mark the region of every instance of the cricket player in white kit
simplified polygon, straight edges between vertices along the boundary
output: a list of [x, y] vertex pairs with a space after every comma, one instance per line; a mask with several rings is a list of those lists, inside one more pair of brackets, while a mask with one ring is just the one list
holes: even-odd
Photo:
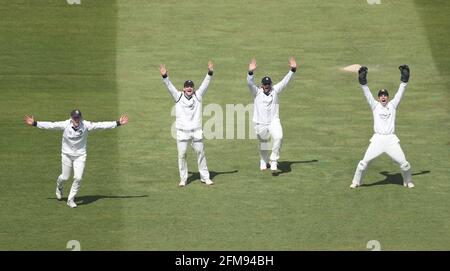
[[[262, 78], [261, 85], [259, 88], [254, 81], [254, 72], [257, 68], [256, 59], [252, 59], [249, 65], [247, 80], [248, 86], [254, 98], [254, 103], [253, 120], [255, 132], [259, 140], [260, 164], [260, 170], [266, 170], [269, 163], [271, 171], [278, 171], [278, 160], [280, 156], [283, 134], [281, 122], [279, 116], [279, 100], [278, 96], [287, 85], [296, 71], [297, 65], [295, 60], [292, 56], [289, 60], [290, 70], [284, 78], [278, 83], [272, 86], [272, 81], [270, 77], [266, 76]], [[272, 152], [269, 158], [270, 144], [270, 138], [272, 138]]]
[[24, 120], [26, 124], [42, 129], [53, 130], [63, 130], [61, 158], [62, 162], [62, 172], [57, 179], [56, 192], [56, 196], [58, 200], [62, 200], [63, 188], [64, 184], [69, 178], [73, 167], [73, 183], [68, 198], [67, 205], [72, 208], [78, 207], [75, 202], [75, 197], [80, 188], [87, 155], [87, 138], [90, 131], [101, 129], [112, 129], [128, 123], [128, 118], [126, 115], [122, 115], [118, 121], [94, 122], [83, 120], [81, 112], [76, 109], [71, 112], [71, 118], [67, 120], [56, 122], [36, 121], [33, 116], [25, 116]]
[[187, 185], [188, 171], [186, 156], [187, 146], [190, 142], [197, 155], [198, 170], [201, 178], [201, 182], [210, 185], [215, 184], [210, 179], [210, 175], [207, 166], [203, 141], [202, 118], [202, 99], [207, 90], [213, 74], [213, 64], [210, 60], [208, 63], [208, 72], [200, 86], [197, 90], [194, 90], [194, 82], [190, 80], [185, 81], [182, 93], [178, 91], [169, 79], [166, 68], [164, 64], [160, 64], [160, 73], [163, 79], [163, 82], [167, 88], [175, 103], [176, 121], [176, 135], [178, 154], [178, 162], [180, 179], [179, 186], [183, 187]]
[[364, 174], [370, 162], [381, 154], [385, 153], [391, 157], [400, 167], [405, 187], [411, 188], [415, 187], [412, 181], [411, 167], [404, 154], [399, 144], [400, 140], [395, 134], [395, 124], [396, 112], [409, 80], [410, 71], [408, 65], [403, 65], [399, 67], [401, 74], [401, 82], [397, 92], [393, 99], [389, 102], [389, 93], [385, 88], [378, 91], [378, 102], [374, 99], [367, 84], [367, 67], [361, 67], [359, 70], [359, 81], [365, 96], [370, 106], [373, 113], [374, 123], [374, 134], [370, 140], [370, 144], [362, 160], [358, 163], [351, 186], [349, 187], [355, 188], [361, 185]]

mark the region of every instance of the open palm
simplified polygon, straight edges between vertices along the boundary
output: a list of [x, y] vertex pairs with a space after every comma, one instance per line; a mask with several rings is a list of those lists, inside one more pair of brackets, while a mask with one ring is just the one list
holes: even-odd
[[24, 122], [28, 125], [32, 126], [33, 125], [35, 120], [34, 121], [34, 116], [25, 115], [24, 118]]
[[249, 71], [253, 71], [252, 72], [257, 68], [256, 59], [254, 58], [252, 58], [249, 64]]

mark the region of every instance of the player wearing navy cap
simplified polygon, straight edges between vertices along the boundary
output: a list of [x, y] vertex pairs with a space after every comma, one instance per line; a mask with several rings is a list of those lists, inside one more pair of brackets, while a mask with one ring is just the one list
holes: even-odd
[[361, 185], [363, 176], [370, 162], [381, 154], [385, 153], [400, 166], [401, 172], [403, 176], [404, 186], [410, 188], [414, 187], [412, 180], [411, 167], [409, 163], [406, 159], [404, 153], [399, 144], [400, 140], [395, 134], [395, 126], [396, 112], [409, 80], [410, 70], [406, 64], [399, 67], [401, 74], [400, 78], [401, 82], [398, 91], [392, 100], [389, 100], [389, 92], [385, 89], [378, 90], [378, 102], [374, 99], [367, 84], [367, 79], [368, 67], [361, 67], [359, 70], [359, 82], [366, 98], [372, 110], [374, 122], [374, 134], [371, 139], [367, 150], [363, 158], [358, 164], [350, 187], [355, 188]]
[[63, 188], [64, 184], [69, 178], [73, 167], [73, 183], [68, 197], [67, 204], [69, 207], [74, 208], [78, 206], [75, 202], [75, 197], [78, 192], [81, 185], [82, 177], [84, 170], [87, 154], [87, 141], [88, 133], [94, 130], [101, 129], [112, 129], [128, 123], [128, 116], [122, 115], [118, 121], [94, 122], [83, 120], [81, 111], [77, 109], [70, 112], [70, 119], [63, 121], [56, 122], [38, 121], [35, 120], [34, 116], [25, 116], [24, 120], [26, 124], [42, 129], [53, 130], [63, 130], [61, 158], [62, 162], [62, 172], [57, 179], [56, 192], [56, 196], [58, 200], [62, 200]]
[[[256, 134], [259, 140], [260, 160], [260, 170], [266, 170], [269, 163], [271, 171], [277, 171], [283, 135], [281, 123], [279, 116], [279, 100], [278, 96], [287, 85], [296, 71], [297, 69], [297, 64], [294, 58], [292, 56], [289, 60], [290, 71], [287, 74], [279, 83], [272, 85], [272, 81], [270, 77], [266, 76], [262, 78], [260, 88], [254, 82], [254, 72], [257, 66], [255, 57], [252, 59], [249, 65], [247, 80], [248, 86], [254, 98], [254, 102], [253, 121]], [[272, 138], [272, 148], [269, 147], [270, 138]], [[271, 148], [272, 152], [269, 158], [269, 152]]]
[[167, 88], [175, 103], [176, 123], [176, 135], [178, 155], [178, 162], [180, 179], [179, 186], [184, 187], [187, 183], [188, 171], [186, 157], [187, 146], [190, 143], [197, 155], [197, 161], [201, 182], [210, 185], [215, 184], [210, 179], [210, 175], [207, 166], [203, 141], [202, 118], [202, 99], [207, 90], [209, 84], [213, 74], [213, 64], [210, 60], [208, 63], [208, 72], [199, 88], [194, 91], [194, 82], [190, 80], [185, 81], [182, 93], [178, 91], [169, 79], [167, 70], [164, 64], [160, 64], [160, 73], [163, 79], [163, 82]]

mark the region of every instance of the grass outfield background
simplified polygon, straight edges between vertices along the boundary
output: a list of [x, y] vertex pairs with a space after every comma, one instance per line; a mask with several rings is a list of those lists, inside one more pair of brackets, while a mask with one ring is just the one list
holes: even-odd
[[[446, 250], [450, 249], [449, 176], [449, 74], [448, 31], [450, 24], [447, 15], [450, 5], [447, 1], [384, 1], [379, 5], [370, 5], [365, 1], [203, 1], [101, 1], [83, 0], [80, 6], [66, 4], [64, 0], [26, 1], [2, 2], [0, 30], [0, 93], [0, 250], [64, 250], [68, 240], [79, 240], [83, 250], [365, 250], [367, 241], [378, 240], [384, 250]], [[170, 135], [172, 101], [161, 81], [157, 66], [164, 62], [176, 87], [189, 77], [199, 84], [207, 70], [208, 58], [215, 62], [215, 74], [203, 104], [247, 104], [253, 102], [245, 81], [248, 62], [253, 55], [258, 60], [257, 79], [267, 74], [277, 81], [288, 71], [287, 60], [291, 54], [297, 58], [300, 68], [281, 98], [280, 113], [285, 133], [280, 166], [287, 170], [278, 176], [259, 172], [257, 140], [205, 140], [207, 161], [216, 185], [207, 188], [196, 179], [184, 189], [177, 188], [178, 180], [176, 142]], [[372, 132], [372, 115], [354, 74], [341, 72], [339, 68], [356, 63], [369, 66], [369, 85], [373, 91], [386, 86], [394, 94], [399, 82], [398, 64], [408, 63], [411, 68], [411, 80], [398, 112], [396, 132], [413, 170], [416, 188], [409, 190], [400, 185], [400, 169], [385, 155], [371, 163], [363, 188], [353, 191], [348, 188], [358, 161], [362, 158]], [[23, 114], [34, 114], [38, 120], [63, 120], [74, 107], [79, 107], [87, 119], [96, 121], [116, 119], [120, 113], [130, 114], [130, 125], [114, 130], [91, 133], [89, 140], [89, 154], [82, 187], [78, 198], [79, 208], [69, 209], [64, 202], [57, 202], [54, 195], [55, 181], [60, 171], [60, 132], [39, 130], [24, 126]], [[197, 172], [193, 150], [188, 151], [188, 164], [191, 172]]]

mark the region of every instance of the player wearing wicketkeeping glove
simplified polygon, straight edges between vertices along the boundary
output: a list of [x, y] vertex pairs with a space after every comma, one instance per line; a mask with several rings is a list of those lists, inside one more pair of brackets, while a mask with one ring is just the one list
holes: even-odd
[[374, 99], [367, 84], [367, 76], [368, 70], [366, 66], [359, 69], [359, 81], [365, 96], [373, 112], [374, 124], [374, 134], [371, 139], [367, 150], [362, 160], [358, 163], [351, 186], [351, 188], [355, 188], [361, 185], [363, 176], [370, 162], [381, 154], [385, 153], [399, 165], [401, 170], [404, 182], [404, 186], [410, 188], [414, 187], [412, 180], [411, 167], [404, 154], [399, 143], [400, 141], [395, 134], [395, 124], [396, 112], [409, 80], [410, 71], [408, 65], [403, 65], [399, 67], [401, 74], [401, 82], [398, 91], [394, 97], [390, 102], [388, 90], [384, 89], [378, 90], [378, 102]]
[[187, 147], [190, 142], [197, 155], [197, 160], [199, 172], [201, 178], [201, 182], [211, 186], [214, 182], [210, 179], [210, 175], [207, 166], [203, 141], [202, 118], [202, 97], [206, 92], [211, 79], [213, 75], [213, 64], [210, 60], [208, 63], [208, 72], [199, 88], [194, 91], [194, 82], [190, 80], [185, 81], [182, 93], [178, 91], [169, 79], [166, 67], [162, 63], [160, 66], [160, 73], [163, 79], [163, 82], [167, 88], [175, 103], [176, 121], [176, 135], [178, 155], [178, 162], [180, 179], [179, 186], [183, 187], [187, 185], [188, 171], [186, 156]]
[[[287, 85], [296, 71], [297, 69], [297, 64], [294, 58], [292, 56], [289, 60], [289, 65], [290, 69], [286, 76], [278, 83], [272, 86], [272, 81], [270, 77], [266, 76], [261, 79], [261, 86], [257, 86], [254, 81], [254, 72], [257, 67], [255, 58], [252, 59], [249, 65], [247, 79], [248, 86], [254, 98], [254, 103], [253, 120], [255, 132], [259, 140], [260, 162], [260, 170], [266, 170], [269, 163], [272, 171], [278, 171], [278, 161], [280, 156], [283, 134], [281, 122], [279, 116], [279, 100], [278, 96]], [[270, 148], [270, 139], [272, 139], [272, 148]], [[272, 151], [269, 158], [269, 151]]]
[[70, 113], [71, 118], [67, 120], [56, 122], [36, 121], [33, 116], [25, 115], [24, 120], [27, 125], [34, 126], [41, 129], [54, 130], [63, 130], [61, 158], [62, 164], [62, 172], [57, 179], [56, 192], [56, 196], [58, 200], [62, 200], [63, 188], [64, 183], [69, 179], [73, 167], [73, 183], [68, 197], [67, 204], [69, 207], [74, 208], [78, 206], [75, 202], [75, 197], [80, 188], [87, 155], [87, 140], [89, 132], [100, 129], [112, 129], [128, 123], [128, 115], [122, 115], [118, 121], [94, 122], [84, 120], [80, 111], [76, 109]]
[[410, 70], [408, 66], [409, 65], [402, 65], [398, 67], [401, 72], [401, 81], [405, 83], [408, 83], [410, 75]]
[[359, 73], [359, 77], [358, 77], [360, 85], [366, 85], [367, 83], [367, 78], [368, 68], [363, 66], [363, 67], [360, 68], [358, 72]]

